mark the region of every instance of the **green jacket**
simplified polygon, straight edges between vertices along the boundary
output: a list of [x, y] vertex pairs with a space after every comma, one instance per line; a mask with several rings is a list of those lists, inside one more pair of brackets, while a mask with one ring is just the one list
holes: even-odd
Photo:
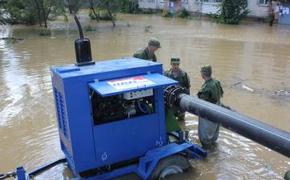
[[199, 98], [212, 103], [220, 105], [221, 104], [220, 100], [223, 95], [223, 90], [219, 81], [211, 78], [212, 79], [209, 79], [202, 85], [201, 90], [199, 90], [198, 94], [197, 94]]
[[133, 57], [141, 59], [148, 60], [155, 62], [157, 61], [156, 55], [153, 53], [154, 54], [150, 54], [148, 49], [147, 47], [136, 51], [133, 55]]
[[165, 71], [164, 74], [166, 76], [177, 81], [178, 81], [180, 87], [184, 88], [188, 91], [188, 95], [190, 91], [190, 80], [186, 72], [185, 72], [180, 69], [177, 71], [177, 75], [175, 78], [172, 70], [172, 69]]

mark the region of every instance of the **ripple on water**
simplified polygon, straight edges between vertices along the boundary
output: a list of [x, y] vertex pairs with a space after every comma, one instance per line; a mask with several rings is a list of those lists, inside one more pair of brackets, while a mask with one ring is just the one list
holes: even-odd
[[[262, 159], [257, 155], [265, 151], [265, 148], [262, 148], [252, 141], [228, 130], [221, 128], [219, 137], [217, 151], [209, 152], [209, 156], [205, 159], [205, 164], [200, 164], [193, 161], [193, 166], [204, 174], [194, 175], [201, 178], [208, 176], [212, 177], [212, 174], [216, 174], [216, 179], [278, 179], [282, 179], [280, 174], [278, 174]], [[189, 137], [192, 142], [196, 142], [196, 139], [198, 139], [197, 132], [198, 121], [196, 116], [190, 116], [186, 116], [185, 126], [189, 131]]]
[[55, 124], [52, 124], [48, 126], [41, 129], [35, 134], [28, 136], [22, 138], [23, 142], [25, 142], [26, 150], [30, 152], [31, 153], [24, 155], [26, 156], [22, 157], [25, 163], [25, 167], [26, 167], [31, 170], [32, 169], [36, 168], [41, 165], [49, 163], [46, 159], [50, 159], [50, 161], [53, 161], [62, 158], [63, 156], [60, 150], [59, 142], [57, 141], [59, 138], [57, 129], [55, 128]]

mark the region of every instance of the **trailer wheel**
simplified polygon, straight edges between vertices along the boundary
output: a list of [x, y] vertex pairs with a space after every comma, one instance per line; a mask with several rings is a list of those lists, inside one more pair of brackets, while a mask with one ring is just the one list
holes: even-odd
[[170, 156], [161, 160], [155, 168], [152, 173], [150, 177], [151, 180], [162, 179], [163, 179], [171, 175], [176, 174], [182, 173], [191, 167], [189, 161], [183, 156], [179, 154], [175, 154], [175, 155]]

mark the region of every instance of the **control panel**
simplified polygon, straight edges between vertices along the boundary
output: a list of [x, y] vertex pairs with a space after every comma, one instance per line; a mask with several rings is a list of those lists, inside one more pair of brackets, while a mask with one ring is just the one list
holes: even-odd
[[125, 98], [123, 99], [130, 100], [140, 98], [151, 96], [153, 95], [153, 89], [147, 89], [145, 90], [135, 91], [124, 93], [123, 97]]

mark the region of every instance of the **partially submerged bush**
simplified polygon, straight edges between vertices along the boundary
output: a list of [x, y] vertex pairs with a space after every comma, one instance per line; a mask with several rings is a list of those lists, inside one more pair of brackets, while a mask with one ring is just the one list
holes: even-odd
[[116, 18], [115, 14], [113, 14], [112, 18], [106, 10], [97, 10], [97, 15], [99, 17], [96, 17], [96, 15], [92, 12], [90, 11], [89, 15], [90, 19], [95, 20], [99, 19], [100, 20], [111, 21], [113, 17], [113, 20], [117, 19]]
[[183, 9], [177, 13], [177, 16], [181, 18], [187, 18], [191, 16], [190, 12], [188, 11], [184, 8], [185, 9]]
[[169, 11], [165, 9], [162, 11], [162, 16], [165, 17], [173, 17], [173, 14]]
[[95, 28], [90, 25], [86, 25], [88, 26], [85, 26], [84, 30], [85, 28], [85, 31], [96, 31], [96, 28]]
[[39, 36], [50, 36], [51, 35], [51, 31], [48, 29], [43, 29], [39, 31]]

